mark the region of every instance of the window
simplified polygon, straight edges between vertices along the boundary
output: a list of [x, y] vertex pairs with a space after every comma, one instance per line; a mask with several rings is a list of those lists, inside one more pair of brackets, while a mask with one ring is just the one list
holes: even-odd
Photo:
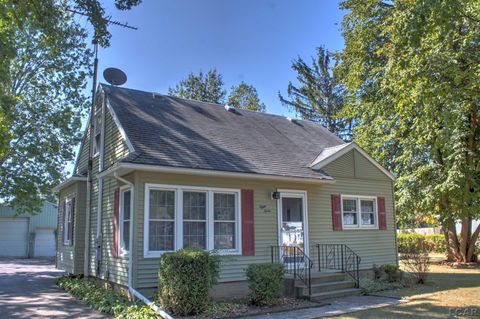
[[148, 234], [149, 234], [149, 244], [148, 249], [151, 251], [173, 251], [175, 246], [175, 191], [171, 190], [150, 190]]
[[94, 155], [99, 154], [100, 150], [101, 140], [102, 120], [102, 109], [101, 107], [95, 112], [94, 119], [94, 136], [93, 153]]
[[65, 200], [64, 211], [64, 215], [63, 236], [63, 241], [65, 245], [70, 245], [72, 244], [73, 232], [73, 226], [72, 228], [74, 209], [73, 202], [72, 198], [68, 198]]
[[377, 228], [377, 222], [376, 197], [359, 196], [361, 197], [351, 196], [342, 196], [342, 212], [343, 226], [345, 229], [354, 228]]
[[214, 193], [214, 249], [235, 249], [236, 247], [235, 237], [236, 221], [236, 215], [235, 194]]
[[183, 248], [191, 248], [206, 249], [207, 245], [206, 231], [207, 227], [206, 199], [207, 193], [203, 192], [195, 192], [185, 191], [183, 194]]
[[145, 224], [144, 253], [145, 257], [158, 257], [162, 252], [171, 251], [183, 248], [192, 248], [208, 250], [216, 250], [220, 253], [240, 253], [241, 249], [239, 240], [240, 230], [240, 190], [224, 189], [212, 189], [197, 187], [147, 184], [145, 192], [145, 201], [150, 204], [145, 207]]
[[120, 205], [119, 228], [119, 233], [120, 231], [119, 238], [120, 252], [123, 256], [129, 252], [130, 234], [130, 226], [132, 205], [131, 190], [132, 189], [129, 188], [121, 190], [120, 195]]

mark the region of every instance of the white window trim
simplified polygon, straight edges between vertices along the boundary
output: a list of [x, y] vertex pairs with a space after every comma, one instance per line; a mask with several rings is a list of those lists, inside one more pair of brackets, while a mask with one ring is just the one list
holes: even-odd
[[303, 221], [304, 243], [304, 247], [303, 251], [308, 257], [310, 248], [309, 244], [308, 215], [308, 208], [307, 191], [303, 190], [281, 189], [277, 189], [278, 192], [280, 192], [280, 197], [277, 201], [277, 212], [278, 242], [279, 246], [283, 245], [281, 232], [282, 224], [282, 206], [281, 202], [282, 198], [301, 198], [303, 207]]
[[[239, 255], [242, 253], [241, 220], [241, 189], [204, 187], [181, 185], [145, 183], [144, 206], [144, 258], [159, 258], [163, 253], [172, 251], [153, 251], [149, 250], [149, 212], [150, 190], [155, 190], [174, 191], [175, 195], [175, 226], [174, 247], [176, 251], [183, 247], [183, 192], [188, 191], [207, 192], [207, 250], [214, 252], [219, 255]], [[235, 213], [236, 217], [235, 221], [236, 225], [235, 233], [236, 249], [230, 249], [214, 250], [214, 240], [213, 199], [214, 193], [224, 193], [235, 194], [236, 198], [236, 209]]]
[[[71, 210], [72, 200], [73, 197], [66, 197], [65, 200], [64, 218], [63, 225], [63, 244], [66, 245], [71, 245], [71, 240], [73, 236], [73, 232], [71, 235], [70, 233], [71, 238], [67, 238], [67, 235], [70, 231], [70, 225], [68, 225], [72, 222], [71, 218], [72, 220], [73, 215]], [[68, 232], [66, 231], [67, 229], [67, 224], [68, 226]], [[67, 212], [68, 210], [68, 214], [67, 216]], [[70, 208], [70, 209], [67, 208], [71, 207]]]
[[134, 208], [133, 201], [133, 189], [130, 185], [126, 185], [119, 188], [119, 216], [118, 221], [119, 219], [118, 236], [119, 240], [118, 241], [118, 250], [120, 257], [124, 257], [129, 255], [129, 250], [126, 249], [123, 240], [123, 235], [125, 230], [124, 227], [124, 212], [123, 199], [125, 192], [130, 191], [130, 226], [129, 233], [131, 236], [131, 230], [133, 221], [132, 218], [133, 206]]
[[[378, 205], [376, 196], [354, 195], [345, 195], [341, 194], [341, 207], [342, 229], [345, 230], [366, 230], [379, 229], [378, 220], [378, 210], [377, 205]], [[345, 225], [344, 221], [344, 217], [343, 202], [344, 199], [352, 199], [356, 200], [357, 204], [357, 225]], [[361, 200], [373, 200], [374, 202], [373, 207], [374, 211], [375, 225], [362, 225], [361, 220]]]

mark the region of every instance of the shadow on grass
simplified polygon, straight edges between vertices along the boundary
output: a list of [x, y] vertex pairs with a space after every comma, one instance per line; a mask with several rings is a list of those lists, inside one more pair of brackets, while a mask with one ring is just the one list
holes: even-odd
[[[406, 318], [457, 318], [453, 316], [463, 317], [462, 315], [475, 313], [480, 315], [480, 306], [477, 304], [472, 304], [468, 306], [456, 307], [452, 307], [435, 304], [434, 301], [429, 298], [419, 298], [413, 303], [409, 303], [398, 306], [393, 306], [363, 311], [343, 316], [341, 318], [356, 318], [360, 319], [367, 318], [383, 318], [395, 319]], [[469, 315], [468, 318], [477, 318], [474, 314], [474, 316]]]
[[427, 278], [427, 282], [422, 285], [415, 285], [411, 287], [407, 287], [400, 289], [381, 292], [377, 295], [405, 298], [412, 297], [412, 296], [432, 293], [436, 292], [466, 288], [476, 288], [480, 287], [480, 264], [475, 267], [467, 269], [457, 269], [444, 265], [431, 265], [430, 271]]

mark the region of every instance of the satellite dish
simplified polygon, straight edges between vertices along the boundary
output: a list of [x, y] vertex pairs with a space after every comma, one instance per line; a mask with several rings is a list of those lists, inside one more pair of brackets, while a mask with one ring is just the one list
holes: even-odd
[[121, 70], [116, 68], [108, 68], [104, 70], [103, 75], [105, 80], [110, 84], [116, 86], [122, 85], [127, 81], [127, 77], [125, 73]]

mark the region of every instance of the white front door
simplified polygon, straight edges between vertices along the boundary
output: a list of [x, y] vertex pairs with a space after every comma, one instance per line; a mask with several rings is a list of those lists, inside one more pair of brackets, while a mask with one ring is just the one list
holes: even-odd
[[[280, 198], [278, 201], [279, 236], [279, 246], [297, 247], [304, 251], [308, 257], [308, 243], [307, 210], [306, 192], [302, 191], [280, 191]], [[288, 257], [284, 255], [284, 262], [293, 262]], [[284, 254], [289, 254], [290, 250], [284, 248]]]

